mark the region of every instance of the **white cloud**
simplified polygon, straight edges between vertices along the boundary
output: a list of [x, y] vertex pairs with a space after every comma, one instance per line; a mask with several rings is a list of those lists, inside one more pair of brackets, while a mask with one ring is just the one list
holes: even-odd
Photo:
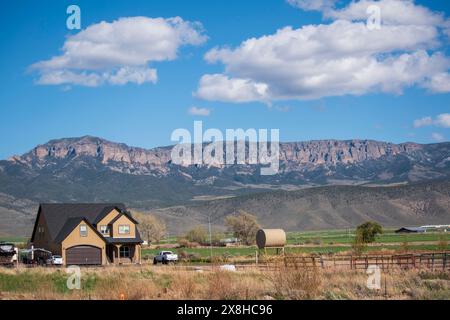
[[414, 120], [414, 122], [413, 124], [414, 128], [424, 127], [425, 126], [429, 126], [433, 124], [433, 122], [432, 118], [428, 116], [429, 117], [424, 117], [420, 119]]
[[188, 112], [190, 115], [199, 116], [209, 116], [211, 112], [211, 110], [207, 108], [199, 108], [194, 106], [189, 109]]
[[366, 21], [368, 17], [367, 10], [369, 6], [374, 5], [380, 8], [381, 18], [382, 25], [427, 25], [436, 26], [444, 23], [445, 19], [442, 13], [434, 12], [423, 6], [415, 4], [413, 0], [381, 0], [377, 1], [369, 0], [361, 0], [359, 1], [352, 1], [348, 6], [341, 9], [335, 9], [324, 12], [325, 17], [336, 19], [342, 19], [352, 21]]
[[287, 0], [288, 3], [295, 7], [302, 9], [306, 11], [321, 11], [328, 10], [334, 7], [336, 0]]
[[258, 101], [264, 101], [267, 93], [267, 85], [260, 83], [255, 83], [249, 79], [243, 79], [235, 78], [231, 79], [221, 74], [216, 74], [208, 75], [208, 74], [201, 77], [199, 88], [195, 95], [206, 100], [218, 100], [228, 102], [248, 102], [257, 100]]
[[438, 142], [441, 142], [445, 140], [444, 136], [441, 134], [434, 132], [431, 135], [432, 139]]
[[446, 128], [450, 128], [450, 113], [444, 113], [446, 114], [442, 114], [438, 115], [434, 123], [438, 126]]
[[[334, 8], [328, 15], [335, 20], [328, 24], [307, 25], [297, 29], [290, 27], [279, 29], [276, 33], [243, 41], [237, 48], [215, 48], [206, 53], [205, 60], [210, 63], [222, 63], [225, 67], [224, 74], [205, 75], [201, 78], [196, 95], [202, 99], [236, 102], [264, 101], [296, 99], [315, 99], [328, 96], [353, 95], [361, 95], [372, 92], [381, 92], [399, 94], [406, 88], [414, 86], [424, 87], [433, 92], [450, 92], [445, 81], [450, 64], [450, 59], [438, 50], [442, 47], [440, 27], [437, 23], [444, 21], [442, 16], [409, 1], [383, 0], [381, 4], [389, 22], [378, 30], [369, 30], [364, 21], [353, 21], [363, 17], [358, 4], [353, 2], [347, 7], [339, 10]], [[290, 1], [298, 6], [313, 9], [313, 1]], [[388, 12], [396, 12], [403, 7], [402, 18], [395, 19]], [[255, 90], [255, 84], [264, 90]], [[330, 2], [323, 1], [319, 3], [325, 4]], [[364, 1], [366, 8], [369, 1]], [[364, 10], [365, 20], [367, 15]]]
[[129, 82], [140, 84], [147, 82], [156, 83], [157, 79], [157, 73], [155, 69], [149, 68], [142, 68], [122, 67], [112, 73], [108, 72], [99, 73], [93, 72], [76, 72], [65, 70], [52, 70], [42, 73], [41, 77], [37, 80], [37, 83], [43, 85], [56, 85], [69, 84], [86, 86], [91, 87], [95, 87], [107, 83], [113, 85], [123, 85]]
[[61, 55], [55, 56], [48, 60], [38, 62], [30, 67], [40, 72], [40, 77], [37, 81], [38, 84], [73, 84], [87, 86], [97, 86], [105, 83], [119, 85], [130, 83], [141, 84], [145, 82], [155, 83], [157, 79], [157, 71], [147, 65], [153, 62], [176, 60], [179, 47], [186, 45], [199, 45], [206, 41], [200, 24], [186, 21], [179, 17], [168, 18], [128, 17], [109, 22], [101, 22], [90, 26], [75, 35], [68, 37], [63, 46]]
[[439, 93], [445, 93], [450, 92], [450, 74], [447, 72], [441, 72], [443, 73], [438, 73], [432, 76], [429, 80], [425, 82], [423, 86], [428, 89], [432, 92]]
[[416, 128], [427, 126], [436, 126], [446, 128], [450, 128], [450, 113], [442, 113], [444, 114], [440, 114], [434, 119], [429, 116], [418, 119], [414, 121], [413, 126]]

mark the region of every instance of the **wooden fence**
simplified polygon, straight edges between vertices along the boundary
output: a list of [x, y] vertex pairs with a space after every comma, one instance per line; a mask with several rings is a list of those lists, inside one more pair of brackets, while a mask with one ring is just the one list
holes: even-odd
[[280, 257], [276, 260], [261, 262], [257, 264], [245, 265], [237, 265], [237, 269], [257, 268], [262, 271], [266, 270], [269, 271], [284, 268], [291, 269], [312, 268], [335, 269], [365, 270], [370, 266], [377, 266], [384, 271], [392, 269], [425, 269], [435, 271], [450, 271], [450, 250], [443, 252], [417, 253], [406, 254], [384, 255], [338, 255], [326, 256], [312, 255], [308, 256], [290, 255]]

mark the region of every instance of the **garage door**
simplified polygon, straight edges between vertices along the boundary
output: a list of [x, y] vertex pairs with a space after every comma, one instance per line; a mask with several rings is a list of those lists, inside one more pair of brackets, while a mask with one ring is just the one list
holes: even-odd
[[102, 258], [101, 249], [96, 247], [88, 246], [76, 246], [66, 250], [66, 265], [102, 265]]

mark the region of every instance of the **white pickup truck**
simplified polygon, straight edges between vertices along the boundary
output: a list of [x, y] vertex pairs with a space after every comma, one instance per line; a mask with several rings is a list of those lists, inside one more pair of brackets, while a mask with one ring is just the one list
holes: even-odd
[[156, 265], [158, 263], [167, 264], [171, 262], [174, 263], [178, 261], [178, 255], [170, 251], [160, 251], [154, 258], [152, 263]]

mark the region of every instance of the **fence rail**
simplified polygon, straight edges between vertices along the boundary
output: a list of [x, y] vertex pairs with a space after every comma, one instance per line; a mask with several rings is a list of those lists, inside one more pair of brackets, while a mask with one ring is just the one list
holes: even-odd
[[257, 268], [262, 271], [265, 270], [270, 271], [282, 268], [292, 269], [311, 268], [335, 269], [365, 270], [372, 265], [376, 265], [384, 271], [392, 269], [425, 269], [435, 271], [450, 271], [450, 250], [443, 252], [419, 253], [387, 255], [344, 255], [322, 256], [313, 255], [305, 256], [292, 255], [281, 257], [274, 261], [262, 261], [258, 264], [242, 265], [237, 265], [237, 269]]

